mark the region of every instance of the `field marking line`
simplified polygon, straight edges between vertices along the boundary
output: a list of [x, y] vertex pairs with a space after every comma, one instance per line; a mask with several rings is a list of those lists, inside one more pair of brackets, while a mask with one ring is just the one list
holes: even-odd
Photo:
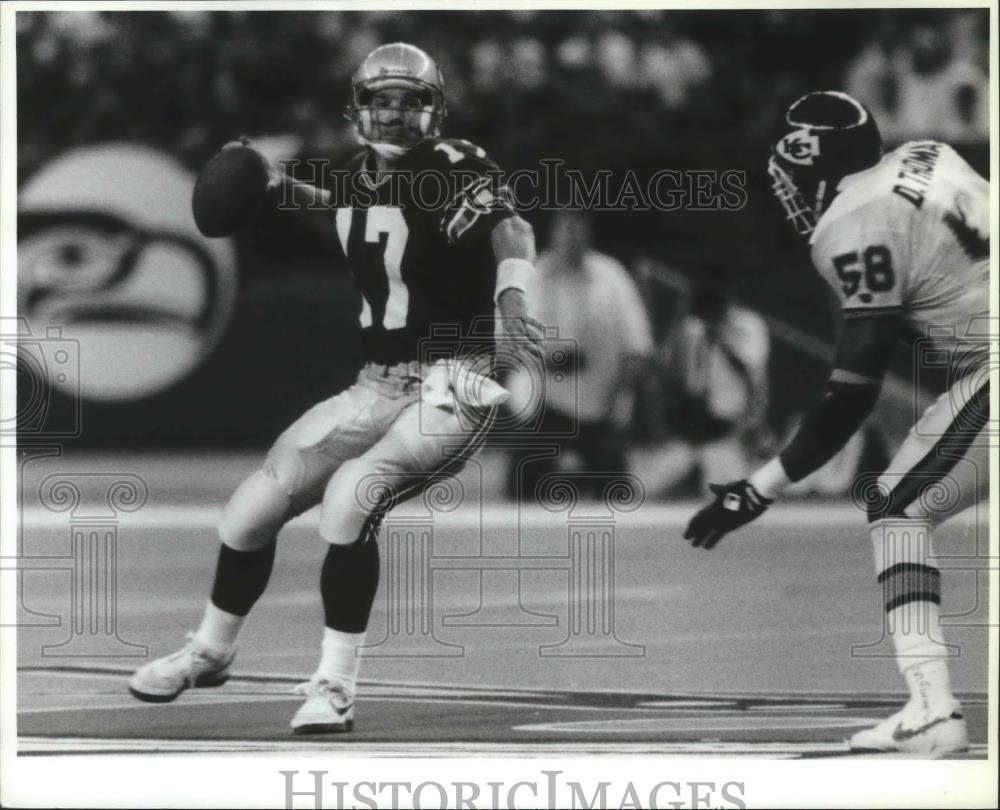
[[471, 755], [488, 756], [521, 756], [532, 753], [540, 756], [640, 754], [660, 756], [675, 753], [707, 754], [768, 753], [776, 755], [844, 751], [845, 743], [780, 744], [692, 743], [573, 743], [554, 741], [549, 743], [531, 742], [427, 742], [405, 743], [394, 742], [353, 744], [343, 739], [330, 746], [328, 739], [305, 740], [250, 740], [246, 741], [151, 739], [147, 740], [90, 738], [60, 739], [33, 736], [19, 738], [18, 755], [33, 753], [101, 753], [117, 749], [130, 753], [254, 753], [269, 754], [290, 752], [328, 756], [340, 754], [352, 757], [394, 757], [398, 756], [428, 758]]
[[[607, 712], [648, 715], [662, 712], [662, 709], [633, 707], [589, 705], [585, 706], [522, 701], [494, 700], [457, 696], [451, 697], [388, 695], [367, 695], [362, 692], [358, 694], [358, 703], [382, 702], [395, 703], [412, 703], [491, 707], [499, 709], [518, 708], [545, 710]], [[230, 695], [206, 696], [198, 695], [194, 701], [159, 703], [136, 700], [110, 705], [83, 706], [32, 707], [18, 710], [18, 715], [75, 712], [98, 712], [110, 710], [147, 709], [163, 709], [167, 706], [184, 709], [227, 704], [281, 702], [294, 699], [301, 700], [301, 696], [291, 694], [269, 693], [253, 694], [235, 693]], [[720, 710], [712, 717], [747, 716], [744, 710]], [[687, 708], [679, 711], [697, 711]]]
[[835, 718], [794, 717], [771, 717], [741, 712], [737, 714], [714, 713], [710, 716], [637, 718], [539, 723], [514, 726], [515, 731], [579, 734], [632, 734], [655, 733], [699, 733], [724, 731], [739, 732], [769, 732], [773, 730], [793, 730], [806, 731], [815, 729], [844, 728], [871, 726], [879, 722], [878, 718], [865, 717]]
[[[659, 757], [670, 756], [732, 756], [778, 759], [796, 759], [805, 756], [850, 756], [846, 742], [761, 743], [707, 742], [596, 743], [586, 742], [486, 742], [352, 743], [343, 739], [332, 745], [330, 740], [250, 740], [246, 741], [153, 739], [147, 740], [90, 738], [61, 739], [27, 736], [19, 739], [18, 755], [75, 756], [93, 754], [143, 754], [180, 755], [205, 753], [267, 756], [293, 753], [316, 757], [364, 757], [449, 758], [471, 756], [505, 757], [600, 756], [626, 755]], [[986, 744], [972, 744], [965, 756], [952, 756], [947, 759], [983, 758], [988, 754]], [[854, 755], [853, 758], [899, 759], [900, 755]], [[921, 759], [926, 757], [903, 757]]]
[[[740, 692], [722, 691], [680, 691], [676, 693], [651, 693], [640, 689], [620, 687], [539, 690], [535, 688], [493, 684], [451, 684], [434, 681], [398, 681], [382, 679], [361, 679], [358, 689], [381, 688], [413, 691], [414, 695], [424, 694], [419, 690], [430, 690], [448, 694], [461, 693], [488, 695], [540, 696], [608, 694], [643, 697], [653, 700], [670, 698], [701, 700], [802, 700], [814, 702], [824, 700], [841, 703], [854, 701], [904, 704], [908, 696], [904, 691], [847, 693], [842, 691], [785, 689], [770, 691], [748, 689]], [[64, 675], [69, 676], [119, 677], [131, 675], [134, 669], [118, 665], [93, 663], [88, 665], [55, 664], [46, 666], [30, 664], [17, 667], [19, 673], [54, 676]], [[269, 683], [294, 685], [306, 679], [302, 673], [272, 672], [249, 672], [231, 675], [230, 683]], [[957, 691], [954, 695], [965, 705], [989, 705], [986, 692]]]
[[[435, 516], [434, 521], [444, 529], [499, 528], [514, 527], [532, 530], [567, 526], [566, 513], [554, 513], [537, 506], [522, 509], [519, 514], [513, 511], [511, 505], [492, 503]], [[221, 505], [151, 504], [135, 512], [121, 515], [117, 520], [121, 527], [144, 529], [183, 529], [196, 530], [214, 528], [221, 514]], [[776, 528], [800, 527], [805, 523], [816, 528], [855, 524], [864, 527], [866, 520], [865, 512], [850, 503], [840, 501], [819, 503], [786, 503], [770, 508], [766, 525]], [[615, 524], [624, 528], [653, 528], [665, 525], [683, 524], [701, 504], [692, 501], [672, 504], [648, 504], [616, 518]], [[70, 520], [65, 514], [53, 512], [39, 505], [31, 505], [20, 512], [23, 528], [64, 528]], [[313, 509], [287, 523], [290, 528], [313, 529], [318, 528], [318, 509]], [[403, 504], [392, 512], [387, 521], [418, 515], [426, 515], [419, 505]], [[582, 505], [579, 511], [586, 512], [587, 506]]]

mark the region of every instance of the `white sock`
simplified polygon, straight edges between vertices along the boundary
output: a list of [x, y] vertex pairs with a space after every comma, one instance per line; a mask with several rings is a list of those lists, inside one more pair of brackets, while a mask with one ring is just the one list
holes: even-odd
[[951, 693], [948, 666], [944, 660], [932, 660], [913, 665], [902, 671], [911, 693], [911, 700], [919, 705], [926, 719], [930, 720], [943, 714], [950, 714], [956, 702]]
[[929, 717], [953, 704], [947, 660], [950, 650], [943, 642], [939, 619], [940, 573], [932, 560], [930, 526], [928, 521], [913, 519], [887, 519], [873, 525], [871, 531], [877, 569], [886, 601], [887, 632], [894, 644], [898, 665], [906, 681], [912, 700], [921, 706]]
[[208, 646], [223, 651], [227, 651], [234, 646], [243, 623], [246, 617], [233, 614], [219, 608], [209, 601], [206, 606], [201, 624], [195, 634], [196, 639]]
[[354, 691], [360, 666], [360, 657], [355, 654], [355, 648], [364, 642], [365, 633], [349, 633], [325, 627], [323, 637], [321, 659], [314, 676], [341, 682], [352, 691]]
[[915, 601], [893, 611], [888, 617], [890, 632], [897, 654], [897, 662], [909, 688], [911, 699], [919, 703], [928, 717], [935, 716], [953, 703], [948, 666], [948, 648], [940, 641], [939, 618], [939, 606], [931, 602]]

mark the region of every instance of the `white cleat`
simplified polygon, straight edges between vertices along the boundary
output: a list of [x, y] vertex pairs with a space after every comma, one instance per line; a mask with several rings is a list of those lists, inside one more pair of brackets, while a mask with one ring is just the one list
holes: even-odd
[[911, 701], [900, 711], [872, 728], [861, 731], [853, 735], [848, 744], [853, 752], [895, 752], [927, 755], [937, 757], [950, 753], [966, 751], [969, 744], [967, 727], [959, 703], [955, 701], [928, 715], [916, 702]]
[[129, 682], [129, 691], [141, 701], [163, 703], [173, 701], [188, 687], [213, 687], [222, 685], [229, 677], [229, 668], [235, 656], [235, 648], [225, 652], [214, 651], [199, 642], [190, 632], [184, 647], [179, 651], [146, 664], [134, 673]]
[[354, 698], [353, 691], [340, 682], [321, 678], [316, 678], [294, 687], [293, 693], [307, 696], [307, 699], [290, 722], [294, 734], [344, 733], [352, 731], [354, 723]]

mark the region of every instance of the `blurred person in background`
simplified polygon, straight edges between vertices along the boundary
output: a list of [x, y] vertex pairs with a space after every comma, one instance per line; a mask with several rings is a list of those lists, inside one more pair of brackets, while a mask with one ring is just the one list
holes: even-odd
[[978, 64], [973, 34], [969, 33], [962, 18], [956, 18], [952, 25], [921, 23], [906, 32], [895, 28], [885, 31], [848, 66], [846, 80], [848, 91], [866, 105], [879, 120], [885, 142], [893, 146], [909, 140], [929, 138], [946, 140], [956, 145], [973, 145], [987, 142], [989, 134], [988, 103], [988, 77]]
[[723, 270], [709, 267], [704, 271], [685, 312], [660, 346], [661, 372], [658, 382], [663, 389], [663, 418], [668, 438], [660, 447], [633, 452], [633, 465], [651, 493], [667, 493], [686, 483], [701, 491], [705, 482], [738, 474], [746, 475], [764, 446], [768, 445], [768, 365], [771, 341], [764, 320], [752, 310], [736, 305]]
[[956, 53], [947, 27], [927, 24], [917, 27], [912, 33], [908, 58], [900, 78], [900, 110], [904, 138], [928, 138], [941, 139], [960, 144], [987, 140], [989, 135], [988, 112], [988, 81], [986, 75], [964, 54]]
[[[548, 248], [539, 255], [529, 292], [533, 316], [547, 328], [557, 328], [559, 352], [569, 340], [575, 354], [568, 362], [553, 362], [552, 352], [543, 352], [546, 376], [540, 393], [531, 391], [527, 375], [514, 375], [510, 382], [512, 407], [519, 412], [527, 406], [541, 409], [540, 433], [562, 436], [558, 457], [547, 459], [527, 459], [530, 449], [515, 453], [509, 476], [508, 494], [531, 501], [540, 478], [556, 469], [593, 473], [590, 495], [598, 495], [605, 484], [604, 474], [619, 473], [627, 469], [625, 443], [636, 392], [652, 351], [652, 334], [649, 319], [635, 283], [621, 262], [592, 248], [590, 215], [583, 211], [561, 210], [554, 216]], [[533, 394], [539, 394], [539, 402], [529, 403]]]
[[656, 89], [665, 108], [673, 109], [683, 107], [692, 95], [710, 79], [712, 74], [711, 61], [703, 49], [693, 40], [680, 36], [671, 23], [662, 21], [655, 33], [647, 33], [639, 58], [642, 74], [649, 85]]
[[845, 86], [849, 94], [857, 98], [868, 107], [879, 122], [886, 143], [900, 143], [905, 139], [904, 128], [900, 119], [900, 65], [904, 61], [903, 50], [905, 33], [897, 26], [885, 24], [877, 30], [868, 45], [849, 62], [845, 74]]

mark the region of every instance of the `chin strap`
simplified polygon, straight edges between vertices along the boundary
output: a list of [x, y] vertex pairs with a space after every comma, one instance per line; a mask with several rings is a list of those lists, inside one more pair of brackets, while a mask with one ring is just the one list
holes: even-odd
[[818, 221], [824, 210], [824, 205], [826, 201], [827, 184], [827, 180], [821, 180], [818, 184], [814, 209], [814, 215]]

